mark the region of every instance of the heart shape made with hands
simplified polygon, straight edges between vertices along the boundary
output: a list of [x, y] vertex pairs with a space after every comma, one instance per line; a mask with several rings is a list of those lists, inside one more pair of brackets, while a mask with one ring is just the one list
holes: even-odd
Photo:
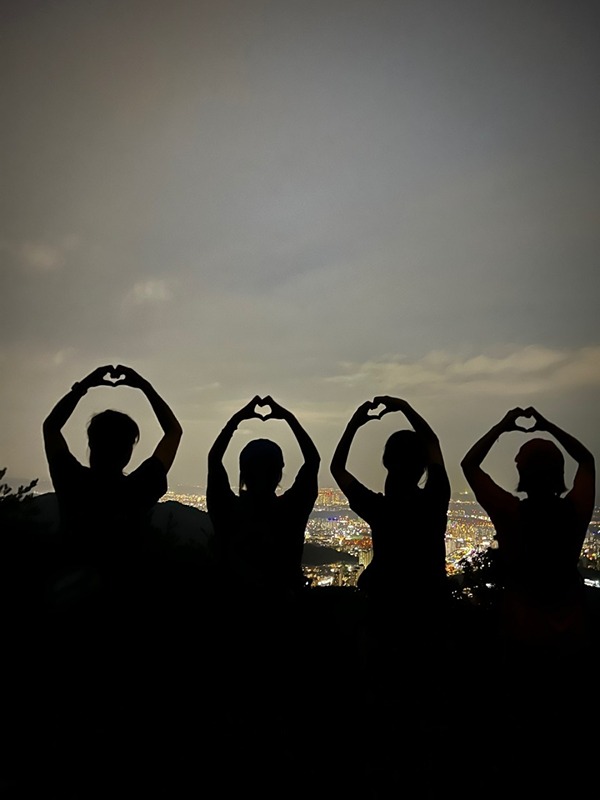
[[367, 415], [368, 417], [376, 419], [381, 419], [389, 410], [386, 405], [382, 403], [378, 403], [377, 405], [372, 405], [371, 409], [368, 410]]
[[525, 414], [518, 417], [515, 421], [515, 428], [520, 431], [527, 432], [531, 432], [536, 430], [537, 421], [533, 415], [534, 414]]
[[[256, 402], [254, 410], [257, 418], [263, 421], [268, 420], [271, 416], [272, 412], [272, 408], [269, 402], [266, 398], [259, 398]], [[266, 413], [259, 413], [258, 411], [259, 407], [261, 409], [266, 409]]]
[[113, 367], [103, 376], [103, 380], [110, 384], [115, 386], [124, 381], [126, 377], [121, 370], [118, 370]]

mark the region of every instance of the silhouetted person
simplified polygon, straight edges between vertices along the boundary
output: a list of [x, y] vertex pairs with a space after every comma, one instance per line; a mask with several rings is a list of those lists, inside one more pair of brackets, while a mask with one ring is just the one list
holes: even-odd
[[[544, 418], [535, 408], [513, 408], [471, 448], [461, 462], [464, 473], [478, 501], [487, 513], [495, 527], [501, 579], [504, 587], [501, 619], [502, 631], [513, 643], [572, 647], [583, 643], [587, 635], [583, 581], [578, 569], [581, 549], [593, 511], [595, 498], [595, 467], [593, 455], [575, 438]], [[517, 491], [527, 495], [521, 499], [497, 485], [480, 466], [498, 438], [509, 431], [541, 431], [550, 433], [578, 464], [571, 490], [567, 492], [564, 480], [564, 458], [558, 447], [549, 439], [533, 438], [521, 447], [515, 459], [519, 477]], [[518, 418], [534, 418], [534, 427], [525, 429], [517, 424]]]
[[[245, 592], [251, 595], [265, 594], [270, 597], [283, 599], [294, 596], [305, 584], [301, 565], [306, 525], [318, 493], [319, 454], [310, 437], [293, 414], [269, 397], [261, 398], [256, 396], [230, 419], [217, 438], [208, 455], [207, 509], [214, 527], [218, 561], [221, 578], [233, 592]], [[277, 444], [267, 439], [256, 439], [246, 445], [239, 456], [239, 495], [232, 491], [222, 458], [239, 423], [249, 419], [279, 419], [287, 422], [298, 442], [304, 461], [291, 487], [279, 496], [276, 492], [284, 467], [283, 453]], [[270, 406], [271, 412], [263, 417], [256, 410], [266, 406]]]
[[[578, 716], [580, 684], [588, 659], [588, 625], [584, 584], [578, 569], [580, 552], [593, 511], [595, 495], [595, 466], [593, 456], [577, 439], [543, 417], [534, 407], [512, 409], [473, 445], [460, 463], [470, 486], [495, 527], [501, 592], [499, 621], [497, 689], [500, 715], [507, 722], [508, 730], [500, 733], [500, 748], [506, 747], [504, 767], [518, 763], [519, 781], [535, 784], [535, 790], [556, 787], [562, 779], [573, 780], [581, 755], [581, 739], [577, 733], [584, 721]], [[517, 491], [527, 495], [523, 500], [500, 487], [480, 466], [501, 434], [513, 431], [549, 433], [578, 464], [572, 487], [567, 493], [564, 477], [564, 460], [561, 450], [547, 438], [532, 438], [519, 449], [515, 459], [519, 477]], [[518, 424], [519, 417], [534, 419], [533, 427], [526, 429]]]
[[[81, 381], [74, 384], [70, 392], [59, 401], [43, 423], [44, 444], [51, 477], [59, 505], [60, 523], [68, 552], [75, 562], [113, 569], [115, 558], [138, 547], [140, 533], [147, 524], [149, 511], [167, 490], [167, 474], [174, 460], [182, 434], [182, 428], [169, 407], [148, 381], [131, 368], [120, 365], [99, 367]], [[163, 431], [163, 435], [150, 457], [129, 474], [124, 472], [131, 458], [133, 449], [139, 438], [139, 428], [133, 419], [121, 412], [108, 410], [95, 414], [88, 425], [89, 467], [81, 464], [71, 453], [62, 431], [81, 398], [93, 387], [107, 386], [117, 389], [124, 386], [139, 389], [147, 398]]]
[[[370, 525], [374, 557], [359, 578], [358, 588], [366, 594], [366, 668], [369, 675], [369, 699], [362, 710], [359, 724], [368, 732], [370, 781], [384, 795], [401, 791], [403, 784], [431, 778], [430, 761], [437, 761], [444, 715], [443, 692], [447, 678], [447, 633], [449, 590], [446, 577], [445, 536], [450, 487], [438, 438], [430, 426], [406, 400], [387, 396], [379, 396], [360, 405], [349, 421], [332, 458], [331, 473], [348, 500], [351, 509]], [[376, 493], [365, 486], [346, 468], [350, 450], [358, 428], [397, 410], [402, 412], [414, 430], [397, 430], [387, 440], [383, 455], [383, 464], [387, 471], [384, 493]], [[383, 410], [378, 414], [369, 413], [381, 406]]]
[[[367, 592], [370, 597], [381, 598], [385, 603], [398, 601], [410, 605], [411, 614], [420, 615], [446, 601], [448, 589], [445, 568], [445, 536], [450, 487], [438, 438], [426, 421], [404, 399], [382, 396], [362, 404], [351, 418], [338, 444], [331, 463], [331, 473], [348, 499], [351, 508], [371, 526], [374, 558], [359, 578], [359, 587]], [[383, 455], [383, 463], [387, 471], [384, 494], [374, 492], [363, 485], [349, 471], [346, 464], [353, 439], [358, 429], [367, 423], [395, 411], [402, 411], [414, 429], [397, 431], [388, 438]], [[368, 413], [382, 404], [383, 409], [378, 416]], [[426, 472], [427, 480], [421, 488], [420, 483]]]
[[[331, 473], [348, 500], [351, 509], [369, 524], [372, 534], [373, 558], [358, 580], [358, 587], [367, 595], [367, 623], [369, 669], [379, 676], [376, 680], [377, 703], [391, 702], [392, 696], [385, 694], [409, 686], [403, 701], [420, 692], [414, 682], [425, 678], [439, 661], [447, 614], [448, 588], [445, 570], [445, 535], [450, 488], [438, 439], [429, 425], [406, 400], [385, 396], [379, 396], [360, 405], [348, 423], [332, 458]], [[349, 452], [358, 429], [369, 422], [400, 410], [415, 430], [398, 430], [387, 439], [383, 455], [383, 464], [387, 471], [384, 493], [376, 493], [365, 486], [346, 468]], [[384, 409], [377, 415], [369, 413], [380, 406]], [[426, 472], [427, 476], [424, 486], [419, 485]], [[397, 681], [401, 670], [404, 683]]]
[[[158, 736], [162, 727], [157, 721], [165, 710], [164, 684], [172, 680], [166, 669], [164, 620], [158, 626], [153, 581], [148, 578], [144, 547], [150, 511], [167, 489], [167, 477], [183, 432], [173, 412], [148, 381], [132, 369], [121, 365], [99, 367], [77, 384], [56, 404], [43, 424], [44, 445], [60, 513], [60, 528], [64, 542], [64, 565], [53, 586], [46, 643], [52, 655], [42, 674], [49, 686], [47, 719], [54, 719], [60, 727], [47, 739], [57, 750], [49, 752], [53, 768], [65, 772], [61, 779], [83, 780], [86, 793], [111, 782], [113, 773], [134, 768], [134, 754]], [[62, 430], [82, 397], [97, 386], [109, 386], [118, 392], [124, 385], [144, 392], [164, 433], [150, 457], [128, 475], [125, 471], [139, 437], [138, 425], [127, 415], [110, 409], [94, 415], [88, 425], [89, 467], [82, 464], [71, 454]], [[66, 761], [61, 767], [59, 756]]]
[[[214, 528], [216, 551], [215, 622], [217, 626], [214, 653], [219, 660], [217, 690], [223, 705], [217, 716], [225, 724], [223, 734], [234, 749], [239, 768], [261, 773], [263, 782], [275, 774], [291, 755], [297, 764], [297, 751], [291, 737], [296, 736], [300, 709], [299, 687], [303, 678], [304, 642], [300, 640], [299, 627], [303, 591], [306, 584], [301, 565], [306, 525], [318, 494], [319, 454], [310, 437], [293, 414], [269, 397], [256, 397], [233, 415], [216, 439], [208, 454], [207, 508]], [[244, 447], [239, 456], [239, 495], [232, 490], [223, 461], [224, 454], [238, 426], [249, 419], [278, 419], [286, 422], [295, 436], [304, 459], [291, 487], [281, 494], [276, 492], [285, 465], [279, 445], [267, 439], [254, 439]], [[259, 411], [266, 406], [272, 410], [264, 416]], [[261, 730], [257, 739], [257, 725]]]

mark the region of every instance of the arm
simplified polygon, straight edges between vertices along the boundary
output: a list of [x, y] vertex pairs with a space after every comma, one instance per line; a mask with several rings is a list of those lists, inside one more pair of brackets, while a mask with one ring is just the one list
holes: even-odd
[[444, 466], [443, 457], [438, 437], [431, 427], [421, 415], [404, 399], [386, 396], [379, 396], [374, 398], [373, 406], [384, 405], [384, 409], [379, 415], [380, 420], [384, 414], [391, 412], [401, 411], [425, 444], [427, 451], [429, 465], [438, 464]]
[[320, 456], [318, 451], [312, 440], [306, 431], [296, 418], [290, 411], [274, 401], [269, 395], [261, 401], [262, 404], [270, 406], [272, 412], [263, 419], [279, 419], [283, 420], [288, 424], [294, 435], [297, 441], [304, 459], [305, 465], [309, 468], [311, 472], [317, 473], [320, 465]]
[[341, 490], [345, 493], [348, 487], [358, 479], [347, 470], [347, 461], [351, 445], [358, 429], [372, 419], [377, 419], [377, 416], [371, 416], [367, 413], [377, 405], [370, 401], [366, 401], [358, 407], [349, 421], [343, 434], [339, 441], [331, 461], [330, 469], [333, 476]]
[[49, 461], [61, 454], [70, 452], [67, 443], [62, 433], [62, 429], [72, 414], [81, 398], [87, 393], [88, 389], [97, 386], [115, 386], [112, 382], [105, 379], [105, 375], [114, 373], [111, 365], [97, 368], [81, 381], [74, 383], [69, 393], [59, 400], [43, 423], [43, 436], [46, 455]]
[[568, 495], [575, 505], [581, 515], [589, 520], [593, 511], [595, 499], [595, 461], [591, 452], [580, 442], [574, 437], [543, 417], [535, 408], [529, 407], [526, 411], [527, 415], [535, 418], [535, 426], [530, 430], [547, 432], [554, 437], [567, 453], [577, 464], [577, 468], [572, 488]]
[[226, 450], [236, 429], [242, 421], [253, 418], [261, 418], [256, 412], [256, 405], [261, 399], [256, 395], [248, 404], [234, 414], [226, 424], [217, 437], [210, 450], [208, 456], [208, 489], [215, 480], [224, 481], [229, 489], [229, 483], [226, 471], [222, 462]]
[[236, 429], [242, 421], [253, 418], [263, 419], [255, 410], [260, 398], [256, 395], [248, 404], [234, 414], [226, 424], [217, 437], [210, 450], [208, 456], [208, 464], [209, 468], [216, 467], [221, 463], [228, 445]]
[[163, 436], [157, 445], [153, 454], [162, 464], [166, 472], [168, 472], [175, 458], [183, 432], [180, 424], [171, 409], [150, 383], [131, 368], [119, 364], [114, 372], [123, 378], [115, 386], [123, 385], [139, 389], [144, 393], [152, 408], [163, 431]]
[[514, 496], [497, 485], [488, 474], [481, 469], [481, 464], [502, 433], [515, 430], [524, 431], [515, 423], [519, 417], [528, 416], [523, 409], [517, 407], [507, 412], [501, 421], [495, 425], [473, 445], [462, 459], [461, 464], [464, 475], [479, 501], [487, 512], [489, 507], [496, 508], [518, 501]]

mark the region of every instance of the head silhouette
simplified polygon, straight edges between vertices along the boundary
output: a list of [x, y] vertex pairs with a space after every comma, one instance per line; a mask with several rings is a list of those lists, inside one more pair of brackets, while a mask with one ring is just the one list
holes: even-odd
[[529, 494], [544, 494], [559, 495], [566, 491], [564, 479], [564, 456], [558, 447], [551, 441], [544, 439], [536, 438], [530, 440], [523, 445], [518, 452], [515, 460], [519, 476], [517, 491]]
[[274, 442], [267, 439], [257, 439], [248, 443], [241, 452], [239, 459], [240, 477], [239, 481], [240, 491], [247, 490], [253, 493], [270, 493], [274, 492], [281, 479], [284, 463], [282, 449]]
[[124, 413], [112, 410], [106, 410], [93, 416], [87, 428], [90, 456], [90, 468], [113, 472], [122, 472], [130, 460], [134, 446], [139, 441], [139, 428], [133, 419]]
[[424, 474], [427, 464], [427, 453], [422, 440], [415, 431], [408, 430], [403, 430], [393, 433], [387, 440], [384, 450], [382, 461], [388, 472], [388, 476], [396, 482], [400, 482], [406, 485], [417, 485]]

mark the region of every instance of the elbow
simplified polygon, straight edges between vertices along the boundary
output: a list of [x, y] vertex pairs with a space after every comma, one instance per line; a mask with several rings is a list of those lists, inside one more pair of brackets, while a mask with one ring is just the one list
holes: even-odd
[[584, 466], [592, 471], [595, 471], [595, 459], [592, 453], [587, 449], [585, 455], [581, 462]]
[[321, 459], [318, 453], [315, 453], [310, 456], [305, 458], [304, 463], [305, 467], [313, 473], [317, 474], [319, 472], [321, 461]]
[[463, 474], [469, 485], [471, 486], [481, 477], [482, 473], [480, 465], [470, 460], [463, 459], [460, 464]]
[[217, 468], [221, 463], [221, 457], [219, 453], [211, 449], [208, 454], [207, 461], [207, 465], [209, 470], [213, 470]]
[[591, 452], [588, 451], [584, 458], [580, 459], [579, 463], [579, 467], [587, 472], [591, 477], [591, 479], [595, 481], [596, 475], [595, 461], [594, 457]]

